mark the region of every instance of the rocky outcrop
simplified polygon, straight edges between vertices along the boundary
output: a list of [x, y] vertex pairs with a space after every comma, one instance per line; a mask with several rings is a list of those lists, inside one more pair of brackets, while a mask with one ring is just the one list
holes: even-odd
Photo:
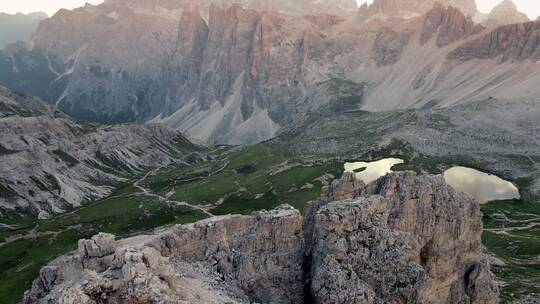
[[216, 5], [224, 7], [228, 7], [232, 5], [237, 4], [247, 8], [259, 11], [272, 11], [301, 16], [309, 14], [330, 14], [344, 16], [348, 16], [354, 14], [358, 8], [357, 4], [355, 0], [328, 0], [324, 1], [312, 0], [299, 0], [295, 1], [285, 0], [276, 0], [272, 1], [262, 0], [201, 0], [197, 1], [189, 0], [156, 0], [152, 1], [144, 0], [109, 0], [106, 4], [113, 6], [118, 6], [139, 7], [152, 8], [156, 6], [162, 7], [169, 10], [182, 9], [188, 6], [197, 7], [204, 9], [212, 5]]
[[[392, 303], [497, 303], [498, 289], [491, 274], [486, 260], [482, 255], [481, 230], [482, 232], [481, 215], [478, 202], [446, 185], [442, 177], [419, 176], [410, 172], [390, 174], [366, 186], [356, 181], [352, 174], [345, 176], [344, 180], [334, 184], [313, 207], [319, 211], [307, 210], [306, 226], [312, 226], [311, 245], [312, 294], [321, 294], [323, 299], [317, 303], [377, 303], [381, 301]], [[348, 295], [345, 290], [356, 290]]]
[[482, 26], [476, 26], [474, 22], [470, 16], [465, 16], [459, 9], [451, 7], [447, 8], [439, 4], [427, 13], [424, 22], [424, 24], [421, 35], [421, 45], [425, 44], [437, 33], [436, 45], [439, 47], [443, 47], [451, 44], [483, 30]]
[[528, 23], [513, 24], [500, 27], [472, 41], [466, 43], [450, 53], [447, 58], [452, 59], [466, 60], [477, 59], [488, 59], [500, 57], [502, 62], [509, 61], [521, 61], [529, 59], [535, 61], [540, 60], [540, 50], [539, 46], [540, 28], [540, 22], [526, 22]]
[[366, 2], [359, 8], [358, 15], [359, 19], [364, 20], [370, 20], [376, 18], [404, 18], [406, 19], [416, 17], [426, 13], [436, 5], [452, 6], [457, 8], [467, 15], [474, 16], [477, 12], [476, 3], [472, 0], [393, 0], [375, 0], [370, 5]]
[[[302, 231], [302, 217], [298, 211], [289, 207], [283, 207], [269, 212], [259, 212], [251, 216], [230, 216], [214, 218], [190, 225], [178, 226], [156, 235], [115, 242], [113, 235], [101, 234], [89, 240], [81, 240], [76, 255], [59, 259], [56, 263], [65, 266], [43, 268], [42, 273], [25, 298], [26, 303], [66, 303], [95, 303], [102, 300], [111, 303], [122, 300], [131, 303], [247, 303], [251, 300], [261, 303], [301, 303], [303, 294], [302, 271], [303, 252]], [[54, 275], [42, 275], [50, 270], [54, 271]]]
[[0, 86], [0, 156], [0, 215], [5, 215], [14, 211], [31, 213], [43, 218], [103, 197], [110, 193], [113, 186], [124, 181], [129, 176], [156, 167], [179, 162], [190, 154], [201, 150], [175, 131], [160, 125], [126, 125], [106, 126], [81, 124], [52, 106], [47, 104], [36, 98], [12, 92]]
[[530, 21], [528, 17], [525, 13], [520, 12], [517, 7], [512, 0], [504, 0], [493, 8], [489, 14], [485, 18], [482, 22], [483, 25], [487, 27], [493, 27], [510, 24], [519, 23], [524, 23]]
[[303, 219], [297, 210], [284, 205], [275, 210], [257, 212], [250, 216], [227, 216], [210, 219], [190, 225], [177, 226], [154, 234], [116, 241], [112, 235], [101, 234], [89, 240], [81, 240], [76, 254], [59, 258], [43, 269], [25, 298], [25, 303], [115, 303], [121, 300], [132, 303], [374, 303], [498, 303], [498, 290], [482, 252], [481, 238], [482, 226], [478, 202], [446, 185], [440, 176], [419, 176], [411, 172], [390, 174], [368, 185], [356, 180], [353, 174], [348, 174], [324, 190], [321, 198], [309, 204]]
[[400, 60], [403, 50], [409, 42], [413, 32], [409, 31], [397, 32], [391, 29], [387, 28], [378, 33], [376, 38], [374, 44], [372, 51], [372, 58], [376, 61], [378, 66], [384, 66], [391, 65], [396, 63]]

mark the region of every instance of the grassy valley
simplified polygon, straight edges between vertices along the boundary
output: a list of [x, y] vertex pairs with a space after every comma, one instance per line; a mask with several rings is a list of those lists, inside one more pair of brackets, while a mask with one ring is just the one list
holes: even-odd
[[[410, 145], [395, 139], [388, 145], [380, 147], [372, 146], [356, 155], [319, 154], [303, 155], [294, 152], [294, 147], [276, 141], [245, 147], [219, 147], [210, 153], [211, 158], [191, 164], [179, 164], [151, 171], [118, 188], [110, 197], [48, 220], [28, 221], [20, 225], [6, 225], [0, 228], [0, 236], [4, 242], [0, 246], [0, 299], [6, 299], [6, 303], [16, 303], [37, 275], [40, 267], [55, 257], [75, 249], [78, 239], [87, 238], [99, 232], [108, 232], [123, 237], [173, 224], [194, 222], [209, 216], [233, 213], [248, 214], [255, 210], [268, 209], [287, 203], [301, 210], [307, 202], [318, 197], [323, 187], [342, 174], [344, 162], [348, 160], [374, 160], [390, 156], [403, 158], [406, 163], [396, 166], [393, 170], [412, 170], [423, 173], [439, 174], [454, 164], [482, 168], [483, 162], [471, 157], [461, 156], [430, 157], [417, 152]], [[483, 207], [486, 229], [484, 240], [488, 253], [503, 261], [507, 266], [493, 268], [499, 280], [504, 280], [503, 299], [507, 302], [529, 292], [540, 292], [536, 287], [540, 285], [539, 264], [540, 240], [537, 236], [540, 219], [540, 202], [526, 201], [494, 202]], [[512, 221], [503, 229], [488, 217], [495, 212], [504, 212]]]

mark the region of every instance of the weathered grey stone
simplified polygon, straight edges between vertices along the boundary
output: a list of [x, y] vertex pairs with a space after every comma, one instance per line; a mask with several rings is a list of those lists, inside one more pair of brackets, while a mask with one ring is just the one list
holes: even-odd
[[103, 257], [110, 254], [114, 253], [115, 247], [115, 236], [111, 234], [101, 233], [94, 236], [89, 240], [79, 240], [78, 245], [78, 252], [79, 256], [84, 257], [92, 258], [97, 257]]
[[[0, 86], [0, 145], [13, 153], [0, 153], [0, 182], [3, 187], [9, 187], [14, 194], [10, 197], [0, 197], [0, 215], [5, 215], [4, 210], [24, 209], [41, 218], [45, 218], [102, 198], [110, 194], [114, 185], [124, 181], [125, 175], [144, 172], [150, 168], [179, 162], [190, 152], [183, 153], [178, 142], [183, 136], [179, 133], [161, 125], [136, 125], [94, 126], [84, 125], [37, 98], [13, 92]], [[185, 148], [191, 145], [186, 139]]]
[[482, 228], [480, 211], [478, 202], [446, 185], [441, 176], [419, 176], [412, 172], [390, 174], [368, 185], [356, 180], [353, 174], [348, 174], [325, 189], [321, 198], [308, 204], [304, 218], [291, 206], [282, 206], [274, 210], [257, 212], [249, 216], [226, 216], [213, 218], [189, 225], [179, 225], [156, 234], [115, 242], [112, 235], [100, 234], [89, 240], [81, 240], [77, 256], [62, 257], [44, 269], [25, 297], [25, 303], [90, 303], [102, 301], [113, 304], [120, 300], [134, 303], [303, 303], [307, 300], [320, 304], [417, 303], [466, 303], [485, 304], [498, 303], [498, 289], [482, 251], [480, 239]]
[[452, 6], [459, 9], [466, 15], [474, 16], [477, 12], [476, 4], [475, 1], [467, 0], [374, 0], [372, 4], [364, 3], [360, 8], [358, 14], [358, 18], [362, 20], [367, 20], [371, 18], [386, 18], [390, 17], [399, 18], [409, 18], [427, 13], [431, 9], [436, 5]]
[[449, 59], [467, 60], [478, 59], [488, 59], [500, 57], [502, 62], [511, 61], [521, 61], [530, 59], [535, 62], [540, 60], [540, 47], [538, 49], [540, 33], [540, 22], [530, 22], [507, 25], [499, 27], [491, 31], [472, 41], [470, 40], [447, 55]]

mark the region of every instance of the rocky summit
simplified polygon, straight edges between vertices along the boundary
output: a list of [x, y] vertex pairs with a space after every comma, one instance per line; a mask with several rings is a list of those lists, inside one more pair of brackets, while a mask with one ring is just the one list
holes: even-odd
[[485, 26], [489, 26], [493, 27], [507, 24], [518, 23], [522, 23], [530, 21], [528, 17], [525, 13], [519, 11], [515, 3], [511, 0], [504, 0], [492, 9], [492, 10], [485, 18], [482, 22]]
[[439, 4], [447, 6], [451, 6], [460, 10], [473, 18], [477, 13], [477, 9], [475, 1], [469, 0], [375, 0], [370, 4], [366, 2], [360, 6], [357, 17], [363, 20], [375, 19], [402, 18], [409, 19], [426, 13], [435, 5]]
[[120, 240], [109, 234], [99, 234], [89, 239], [80, 241], [76, 252], [59, 258], [44, 267], [25, 296], [25, 303], [322, 303], [498, 303], [498, 289], [482, 251], [481, 236], [482, 231], [481, 214], [478, 202], [446, 185], [441, 176], [420, 176], [411, 172], [391, 173], [367, 185], [348, 174], [324, 189], [322, 197], [308, 204], [304, 216], [287, 205], [271, 211], [260, 211], [248, 216], [234, 216], [216, 217], [193, 224], [162, 229], [151, 234]]

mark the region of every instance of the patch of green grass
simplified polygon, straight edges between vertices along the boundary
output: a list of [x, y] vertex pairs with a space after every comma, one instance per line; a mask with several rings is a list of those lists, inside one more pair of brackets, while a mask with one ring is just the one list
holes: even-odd
[[222, 204], [215, 208], [210, 211], [214, 214], [218, 215], [235, 214], [249, 214], [254, 211], [261, 210], [270, 210], [279, 205], [278, 198], [274, 193], [268, 192], [270, 193], [265, 193], [263, 197], [256, 199], [250, 195], [235, 195], [226, 199]]
[[206, 161], [189, 166], [184, 164], [175, 165], [161, 170], [156, 174], [148, 177], [144, 182], [144, 186], [156, 193], [164, 195], [173, 189], [176, 184], [180, 185], [184, 183], [183, 181], [189, 180], [202, 179], [207, 177], [212, 172], [219, 169], [223, 165], [220, 161], [212, 162]]
[[346, 111], [351, 111], [358, 110], [363, 102], [364, 91], [366, 87], [366, 83], [357, 83], [341, 78], [331, 78], [331, 79], [321, 83], [319, 85], [323, 86], [330, 95], [330, 101], [328, 106], [331, 111], [335, 113], [340, 113]]
[[12, 227], [12, 229], [0, 228], [0, 232], [1, 231], [7, 230], [12, 231], [16, 234], [18, 229], [22, 229], [34, 226], [36, 220], [35, 215], [30, 213], [29, 210], [21, 208], [17, 208], [13, 209], [0, 209], [1, 214], [0, 223], [7, 225]]
[[447, 169], [454, 166], [463, 166], [471, 168], [477, 169], [481, 167], [475, 159], [471, 157], [461, 156], [433, 157], [422, 155], [415, 155], [410, 158], [404, 160], [406, 161], [402, 164], [395, 165], [392, 169], [395, 171], [406, 171], [404, 170], [414, 171], [420, 174], [441, 174]]
[[288, 193], [283, 195], [282, 198], [283, 203], [289, 204], [302, 212], [304, 211], [304, 209], [309, 202], [314, 200], [320, 197], [321, 193], [321, 186], [315, 186], [314, 188], [308, 189], [304, 189], [294, 192]]
[[50, 236], [38, 237], [31, 239], [22, 239], [0, 247], [0, 299], [2, 299], [2, 303], [19, 303], [25, 290], [29, 289], [32, 282], [37, 276], [41, 267], [49, 261], [59, 255], [69, 251], [75, 249], [77, 240], [81, 237], [88, 237], [88, 235], [72, 229], [64, 231], [55, 236]]
[[133, 185], [132, 183], [128, 183], [128, 184], [121, 185], [117, 187], [115, 191], [112, 192], [111, 197], [118, 196], [128, 196], [132, 195], [136, 193], [140, 193], [142, 191]]
[[501, 299], [501, 303], [510, 303], [521, 298], [526, 295], [533, 293], [540, 293], [540, 265], [523, 265], [521, 266], [513, 266], [501, 268], [496, 268], [492, 267], [493, 272], [497, 278], [501, 279], [509, 284], [508, 286], [502, 288]]
[[[174, 199], [188, 202], [196, 204], [212, 204], [222, 198], [227, 194], [237, 192], [243, 187], [247, 187], [251, 192], [258, 193], [263, 193], [268, 191], [267, 178], [269, 169], [273, 166], [280, 164], [287, 159], [283, 149], [277, 146], [269, 145], [256, 145], [245, 149], [231, 156], [230, 162], [219, 172], [203, 179], [180, 184], [175, 187], [175, 191]], [[236, 169], [241, 168], [247, 166], [251, 166], [256, 169], [246, 174], [239, 173]], [[212, 173], [217, 168], [213, 167], [210, 172]]]
[[257, 170], [256, 166], [252, 165], [247, 165], [240, 167], [234, 170], [238, 173], [247, 175], [253, 173], [257, 171]]
[[[309, 164], [295, 163], [300, 160], [288, 154], [280, 145], [268, 145], [263, 144], [247, 148], [231, 156], [230, 162], [222, 171], [206, 178], [176, 185], [174, 199], [189, 202], [195, 204], [214, 204], [223, 198], [224, 203], [214, 209], [217, 214], [238, 213], [249, 213], [254, 210], [269, 209], [283, 203], [288, 203], [300, 206], [319, 195], [321, 186], [314, 181], [326, 173], [339, 177], [342, 172], [343, 163], [331, 162], [324, 164], [307, 163]], [[290, 202], [283, 199], [291, 192], [301, 191], [304, 186], [317, 188], [316, 190], [306, 191], [307, 196], [297, 195], [295, 200]], [[283, 166], [287, 162], [297, 165], [276, 174], [270, 173], [279, 166]], [[254, 199], [262, 194], [266, 194], [262, 198]], [[311, 195], [317, 191], [317, 196]], [[250, 199], [254, 204], [249, 204]]]
[[[169, 224], [179, 224], [195, 222], [207, 217], [198, 210], [181, 206], [174, 206], [168, 205], [153, 198], [140, 195], [137, 188], [127, 185], [120, 188], [110, 197], [63, 215], [60, 215], [48, 220], [38, 221], [35, 226], [36, 236], [30, 239], [22, 239], [0, 246], [0, 303], [19, 303], [24, 291], [30, 288], [32, 280], [38, 276], [39, 269], [55, 257], [68, 252], [76, 248], [77, 241], [82, 238], [88, 238], [99, 232], [113, 233], [119, 237], [123, 237], [142, 232]], [[18, 230], [0, 230], [0, 237], [3, 233], [8, 236], [27, 233], [32, 227], [25, 227]]]
[[[507, 265], [503, 267], [491, 267], [497, 277], [509, 285], [502, 288], [501, 295], [503, 303], [509, 303], [529, 293], [540, 293], [540, 263], [537, 258], [540, 253], [540, 238], [538, 237], [540, 230], [536, 224], [540, 224], [540, 204], [530, 201], [515, 200], [497, 201], [481, 206], [484, 214], [484, 226], [483, 243], [491, 254], [503, 260]], [[491, 219], [490, 214], [503, 212], [511, 222], [504, 223], [498, 222]]]
[[30, 231], [32, 227], [30, 226], [21, 226], [23, 227], [18, 227], [14, 229], [4, 228], [0, 228], [0, 243], [5, 241], [10, 237], [17, 235], [24, 235]]
[[332, 174], [335, 178], [339, 178], [343, 172], [343, 164], [339, 162], [329, 163], [323, 165], [303, 166], [296, 167], [272, 176], [268, 178], [276, 190], [280, 192], [286, 192], [293, 188], [300, 188], [308, 183], [313, 184], [317, 184], [316, 179], [327, 173]]

